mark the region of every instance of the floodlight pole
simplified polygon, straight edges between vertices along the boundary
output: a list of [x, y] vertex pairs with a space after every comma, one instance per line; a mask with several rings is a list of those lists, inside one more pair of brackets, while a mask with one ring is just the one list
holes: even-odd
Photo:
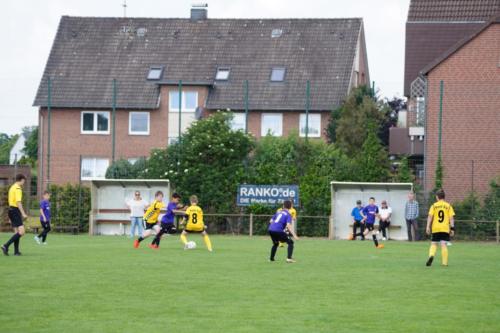
[[50, 185], [50, 169], [51, 147], [51, 118], [52, 90], [52, 82], [50, 76], [49, 76], [47, 80], [48, 86], [47, 106], [48, 116], [48, 130], [47, 151], [47, 181], [46, 188], [48, 189]]
[[178, 87], [178, 96], [179, 102], [178, 100], [179, 106], [179, 114], [178, 131], [178, 141], [180, 144], [181, 138], [181, 118], [182, 100], [182, 80], [179, 80]]
[[310, 100], [310, 82], [311, 81], [307, 80], [306, 85], [306, 102], [305, 106], [306, 116], [306, 121], [305, 136], [305, 140], [308, 141], [309, 123], [309, 118]]
[[116, 137], [116, 129], [115, 125], [116, 115], [116, 104], [117, 94], [116, 79], [114, 78], [112, 82], [113, 95], [112, 96], [112, 163], [116, 162], [115, 161], [115, 147], [116, 141], [115, 143]]
[[245, 132], [247, 135], [248, 131], [248, 120], [249, 104], [248, 85], [248, 80], [245, 80], [244, 89], [245, 107]]
[[440, 92], [439, 109], [438, 130], [438, 159], [442, 158], [441, 157], [442, 149], [442, 122], [443, 106], [444, 86], [444, 82], [442, 79], [440, 82]]

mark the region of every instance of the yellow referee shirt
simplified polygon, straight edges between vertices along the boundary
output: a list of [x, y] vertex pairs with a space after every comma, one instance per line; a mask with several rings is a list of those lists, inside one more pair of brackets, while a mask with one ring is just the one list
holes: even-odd
[[8, 202], [10, 207], [18, 207], [18, 202], [22, 202], [22, 190], [21, 186], [16, 183], [9, 188], [8, 197]]
[[429, 210], [429, 216], [432, 216], [433, 220], [432, 221], [432, 233], [436, 233], [440, 232], [449, 233], [450, 231], [450, 220], [455, 214], [452, 206], [447, 202], [443, 200], [439, 200], [432, 205]]

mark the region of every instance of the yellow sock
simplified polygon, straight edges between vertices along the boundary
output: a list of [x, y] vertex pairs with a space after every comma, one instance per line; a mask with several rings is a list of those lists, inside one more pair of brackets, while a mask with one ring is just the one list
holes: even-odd
[[446, 266], [448, 265], [448, 250], [447, 246], [442, 246], [441, 248], [442, 260], [442, 264]]
[[434, 257], [436, 254], [437, 248], [437, 244], [433, 244], [435, 243], [431, 244], [429, 251], [429, 257]]
[[206, 233], [204, 236], [203, 234], [203, 239], [208, 250], [211, 251], [212, 251], [212, 245], [209, 237]]
[[180, 237], [181, 241], [184, 245], [187, 244], [187, 238], [185, 234], [181, 234]]

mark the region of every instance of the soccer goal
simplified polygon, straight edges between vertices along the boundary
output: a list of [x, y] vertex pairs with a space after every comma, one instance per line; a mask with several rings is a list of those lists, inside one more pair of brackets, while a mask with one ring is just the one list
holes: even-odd
[[162, 179], [103, 179], [91, 181], [91, 211], [89, 217], [89, 235], [121, 235], [128, 234], [130, 226], [130, 212], [126, 204], [127, 200], [133, 199], [135, 191], [139, 191], [143, 200], [150, 204], [154, 199], [155, 191], [162, 191], [164, 195], [164, 202], [168, 202], [170, 195], [170, 181]]
[[[389, 238], [396, 240], [407, 240], [407, 231], [405, 217], [405, 204], [407, 200], [408, 193], [413, 190], [413, 183], [390, 183], [356, 182], [343, 182], [331, 181], [331, 211], [329, 237], [331, 239], [347, 239], [352, 231], [352, 221], [351, 212], [357, 200], [361, 200], [364, 207], [367, 204], [370, 197], [374, 197], [379, 208], [382, 200], [386, 200], [388, 204], [392, 209], [392, 213], [391, 224], [389, 228]], [[379, 225], [377, 220], [376, 225]]]

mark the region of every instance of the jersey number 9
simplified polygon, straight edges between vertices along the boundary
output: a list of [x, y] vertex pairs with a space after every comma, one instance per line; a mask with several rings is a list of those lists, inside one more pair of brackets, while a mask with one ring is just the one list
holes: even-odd
[[443, 210], [439, 210], [438, 213], [438, 221], [439, 223], [443, 223], [444, 219], [444, 215], [445, 215]]

